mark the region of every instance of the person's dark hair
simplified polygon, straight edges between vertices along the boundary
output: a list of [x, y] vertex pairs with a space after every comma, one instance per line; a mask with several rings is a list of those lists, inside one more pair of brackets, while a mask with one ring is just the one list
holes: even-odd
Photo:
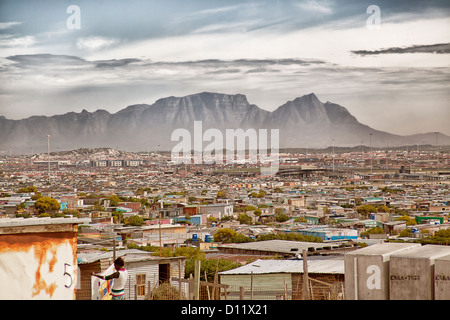
[[124, 266], [124, 260], [120, 257], [118, 257], [114, 262], [114, 264], [116, 264], [122, 267]]

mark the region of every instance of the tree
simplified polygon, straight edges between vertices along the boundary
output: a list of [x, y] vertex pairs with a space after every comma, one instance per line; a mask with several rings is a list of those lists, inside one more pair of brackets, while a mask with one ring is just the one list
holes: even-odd
[[37, 200], [36, 201], [34, 207], [35, 205], [36, 211], [37, 209], [40, 214], [50, 211], [55, 211], [60, 209], [60, 203], [55, 199], [48, 197], [42, 197]]
[[96, 211], [105, 211], [105, 208], [104, 207], [100, 205], [98, 201], [97, 200], [94, 204], [93, 210]]
[[133, 215], [125, 219], [124, 224], [124, 225], [131, 226], [140, 226], [144, 224], [145, 224], [143, 218], [137, 215]]
[[19, 203], [21, 204], [16, 205], [16, 211], [19, 212], [23, 212], [25, 208], [25, 203], [23, 202]]
[[279, 222], [284, 222], [288, 220], [289, 220], [289, 216], [285, 215], [287, 214], [280, 213], [282, 214], [277, 214], [275, 218], [276, 221]]
[[78, 217], [80, 212], [78, 211], [80, 210], [74, 209], [64, 209], [63, 212], [64, 215], [71, 215], [75, 217]]
[[32, 193], [30, 192], [36, 193], [38, 192], [35, 186], [29, 186], [27, 187], [21, 188], [16, 192], [19, 193]]
[[361, 232], [360, 236], [368, 238], [370, 234], [383, 234], [385, 233], [384, 230], [379, 227], [373, 227], [364, 232]]
[[241, 224], [251, 224], [252, 218], [246, 214], [239, 214], [238, 218], [237, 219], [240, 223]]
[[115, 195], [113, 195], [109, 197], [110, 203], [111, 206], [113, 207], [117, 207], [119, 202], [121, 201], [121, 199]]
[[[187, 247], [183, 247], [175, 248], [175, 251], [170, 248], [162, 248], [161, 252], [161, 256], [166, 257], [176, 257], [183, 256], [189, 259], [197, 260], [206, 258], [205, 257], [205, 253], [201, 251], [199, 250], [201, 249], [194, 247], [191, 246]], [[154, 251], [153, 255], [158, 256], [159, 256], [159, 247], [152, 247], [150, 251]]]
[[44, 213], [39, 214], [38, 217], [41, 218], [47, 217], [51, 217], [51, 215], [44, 212]]
[[359, 207], [356, 210], [358, 213], [365, 217], [367, 217], [370, 213], [374, 213], [378, 212], [377, 208], [375, 206], [371, 205], [363, 205]]
[[30, 200], [34, 200], [35, 201], [42, 197], [41, 193], [39, 192], [38, 192], [30, 198], [32, 199]]
[[258, 197], [258, 194], [255, 192], [250, 192], [252, 193], [248, 194], [249, 197], [256, 198]]
[[410, 237], [411, 235], [411, 230], [407, 229], [405, 229], [401, 231], [399, 235], [399, 237]]
[[35, 193], [31, 197], [32, 200], [36, 200], [42, 197], [41, 193], [39, 192], [35, 186], [26, 186], [28, 187], [19, 188], [21, 189], [17, 190], [17, 193]]
[[368, 234], [384, 234], [384, 230], [379, 227], [375, 227], [371, 228], [368, 230], [367, 231]]
[[258, 193], [254, 192], [254, 191], [247, 195], [250, 197], [255, 198], [261, 198], [265, 197], [266, 193], [266, 192], [262, 190]]
[[217, 231], [214, 235], [214, 241], [216, 242], [229, 243], [240, 243], [251, 242], [255, 240], [251, 238], [244, 235], [240, 234], [233, 230], [228, 228], [222, 228]]
[[238, 233], [236, 235], [232, 237], [231, 242], [232, 243], [244, 243], [251, 242], [255, 241], [255, 240], [242, 234]]
[[219, 190], [221, 191], [218, 191], [216, 198], [218, 199], [222, 199], [227, 198], [227, 193], [225, 191]]
[[440, 230], [435, 232], [434, 236], [425, 239], [420, 243], [425, 244], [430, 244], [430, 243], [434, 244], [447, 245], [447, 247], [450, 243], [450, 229], [443, 229], [445, 230]]
[[231, 229], [227, 228], [221, 228], [223, 229], [219, 229], [214, 235], [214, 241], [219, 242], [225, 243], [230, 242], [230, 241], [233, 237], [233, 236], [237, 234], [237, 232]]
[[[237, 262], [230, 261], [223, 259], [206, 259], [202, 258], [196, 260], [201, 260], [201, 268], [200, 272], [202, 275], [206, 272], [208, 276], [207, 277], [208, 281], [211, 282], [214, 280], [214, 275], [216, 271], [219, 272], [230, 270], [241, 266], [241, 264]], [[187, 259], [185, 266], [185, 278], [189, 278], [190, 274], [194, 274], [195, 266], [195, 259]]]
[[114, 221], [114, 223], [121, 223], [123, 219], [123, 212], [119, 211], [114, 211], [112, 214]]
[[320, 238], [313, 236], [303, 236], [302, 234], [296, 233], [278, 234], [272, 233], [270, 234], [260, 235], [257, 237], [257, 241], [276, 240], [298, 241], [307, 242], [319, 242], [317, 243], [324, 242]]
[[415, 225], [417, 224], [414, 218], [410, 218], [409, 216], [405, 215], [401, 217], [395, 219], [394, 221], [405, 221], [407, 226], [411, 225]]
[[378, 212], [390, 212], [391, 210], [392, 209], [388, 209], [390, 208], [384, 205], [378, 205], [377, 208]]

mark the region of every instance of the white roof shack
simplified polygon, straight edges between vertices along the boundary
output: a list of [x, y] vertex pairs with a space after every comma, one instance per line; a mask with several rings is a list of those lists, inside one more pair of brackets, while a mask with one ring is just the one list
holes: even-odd
[[[303, 273], [303, 260], [257, 260], [238, 268], [218, 273], [221, 275], [256, 274], [285, 273]], [[308, 269], [308, 273], [329, 274], [345, 274], [344, 265], [344, 259], [323, 259], [321, 260], [307, 260]]]
[[[250, 298], [258, 300], [273, 300], [277, 299], [302, 300], [304, 293], [302, 281], [304, 271], [303, 266], [303, 260], [256, 260], [256, 261], [235, 269], [219, 273], [220, 277], [220, 283], [227, 286], [227, 299], [245, 299], [246, 292], [250, 293]], [[342, 296], [344, 276], [344, 260], [342, 259], [333, 259], [307, 260], [310, 291], [312, 299], [329, 299], [333, 293]], [[336, 293], [331, 292], [335, 289], [337, 289]]]

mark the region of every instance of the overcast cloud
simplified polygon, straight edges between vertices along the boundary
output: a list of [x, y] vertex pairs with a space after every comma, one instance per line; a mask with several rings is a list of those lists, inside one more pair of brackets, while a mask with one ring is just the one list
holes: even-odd
[[[204, 91], [245, 94], [250, 102], [270, 111], [299, 96], [313, 92], [324, 102], [331, 101], [344, 106], [360, 121], [377, 129], [399, 134], [411, 134], [438, 130], [449, 135], [450, 103], [450, 58], [449, 54], [450, 24], [450, 6], [448, 1], [339, 1], [335, 0], [271, 1], [178, 0], [166, 1], [77, 1], [80, 11], [80, 29], [69, 29], [65, 22], [71, 15], [66, 12], [72, 1], [0, 1], [0, 114], [12, 120], [36, 115], [52, 115], [73, 111], [105, 109], [113, 113], [133, 104], [150, 103], [167, 96], [181, 96]], [[380, 29], [372, 30], [367, 27], [367, 9], [371, 4], [380, 7]]]

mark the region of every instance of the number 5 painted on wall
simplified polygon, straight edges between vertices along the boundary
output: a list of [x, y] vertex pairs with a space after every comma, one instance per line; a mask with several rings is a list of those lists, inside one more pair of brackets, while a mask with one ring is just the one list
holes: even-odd
[[72, 287], [73, 283], [73, 266], [69, 264], [65, 263], [64, 266], [64, 272], [63, 276], [68, 276], [68, 279], [67, 277], [66, 282], [65, 287], [68, 288]]

